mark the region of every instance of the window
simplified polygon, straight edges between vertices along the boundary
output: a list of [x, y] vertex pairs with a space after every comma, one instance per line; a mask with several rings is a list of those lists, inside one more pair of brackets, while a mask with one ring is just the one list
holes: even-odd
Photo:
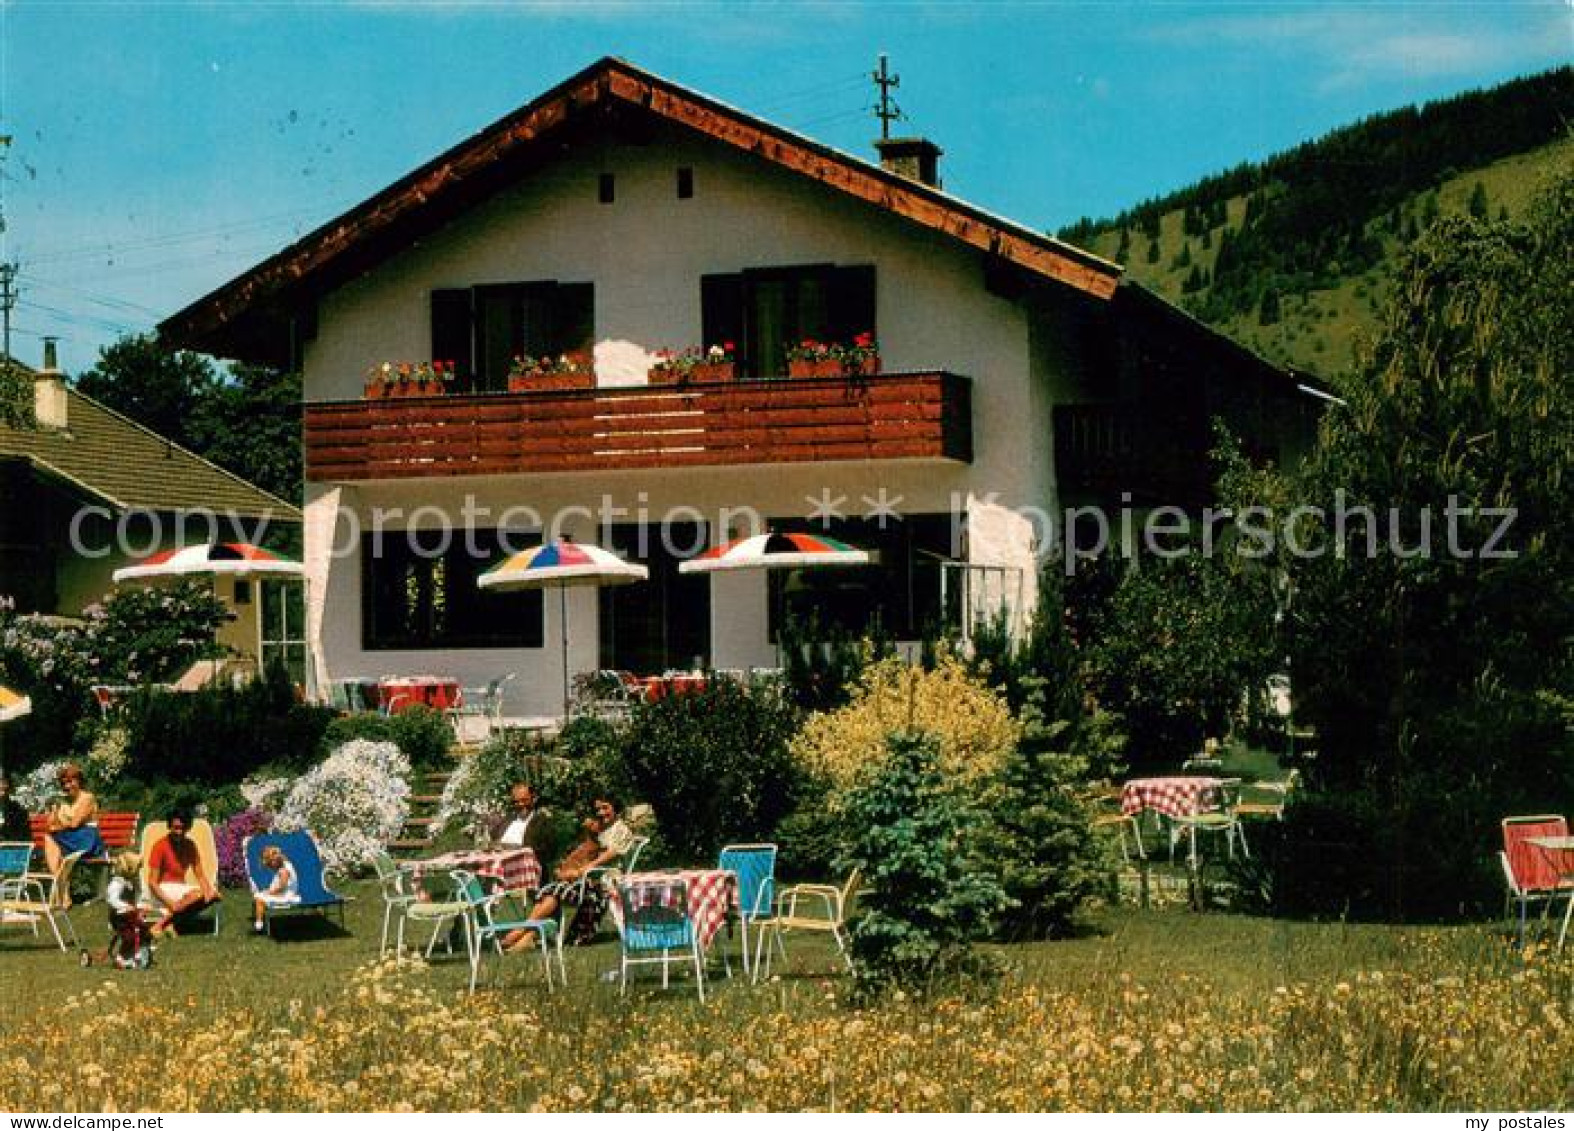
[[544, 281], [479, 286], [471, 289], [448, 289], [432, 291], [431, 332], [433, 360], [454, 360], [460, 388], [475, 391], [504, 391], [513, 357], [590, 353], [594, 346], [594, 291], [593, 284]]
[[694, 194], [694, 184], [693, 169], [689, 167], [679, 167], [676, 172], [676, 194], [679, 199], [691, 199]]
[[[262, 607], [261, 638], [261, 664], [264, 669], [274, 663], [282, 664], [294, 684], [305, 686], [307, 658], [303, 585], [293, 581], [262, 580], [260, 584]], [[237, 603], [240, 588], [237, 583]]]
[[649, 580], [642, 584], [600, 590], [600, 666], [656, 675], [667, 670], [708, 666], [710, 653], [711, 581], [704, 574], [686, 575], [678, 573], [679, 555], [695, 556], [707, 547], [708, 528], [704, 523], [670, 523], [665, 525], [613, 524], [604, 530], [604, 545], [649, 568]]
[[[539, 591], [505, 593], [481, 591], [476, 578], [503, 557], [504, 547], [497, 530], [453, 531], [450, 545], [437, 554], [444, 536], [438, 532], [387, 531], [362, 536], [363, 647], [369, 650], [437, 648], [541, 647], [543, 638], [542, 597]], [[517, 549], [527, 541], [521, 532], [509, 531], [509, 543]], [[471, 556], [467, 541], [479, 552]]]
[[769, 571], [770, 599], [770, 634], [774, 641], [786, 615], [803, 624], [815, 619], [823, 629], [835, 628], [857, 636], [876, 629], [898, 639], [917, 639], [938, 629], [945, 621], [941, 604], [940, 565], [957, 557], [950, 514], [906, 515], [902, 521], [887, 521], [883, 531], [877, 521], [858, 519], [832, 521], [828, 529], [817, 523], [790, 519], [770, 520], [771, 529], [824, 534], [870, 552], [874, 560], [868, 567], [828, 567]]
[[610, 173], [601, 173], [598, 179], [598, 199], [600, 203], [605, 204], [613, 203], [615, 198], [615, 184], [614, 175]]
[[807, 338], [833, 342], [849, 342], [861, 332], [875, 332], [875, 269], [871, 266], [842, 267], [817, 265], [751, 270], [736, 274], [703, 276], [701, 284], [703, 342], [707, 345], [728, 341], [738, 344], [740, 372], [757, 377], [779, 376], [785, 372], [787, 347]]

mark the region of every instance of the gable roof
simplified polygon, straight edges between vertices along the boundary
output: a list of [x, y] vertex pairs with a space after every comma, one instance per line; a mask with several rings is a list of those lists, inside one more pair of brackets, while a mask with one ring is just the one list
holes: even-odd
[[211, 510], [247, 518], [268, 517], [275, 521], [301, 522], [299, 509], [67, 386], [67, 428], [19, 429], [0, 424], [0, 457], [25, 459], [39, 472], [116, 510], [138, 509], [167, 512]]
[[604, 58], [160, 323], [159, 333], [172, 344], [222, 356], [278, 362], [280, 348], [290, 338], [292, 312], [314, 297], [353, 277], [554, 157], [562, 144], [596, 123], [658, 119], [743, 151], [948, 236], [1026, 272], [1105, 301], [1112, 297], [1124, 274], [1119, 266], [1044, 234], [995, 216], [932, 187], [897, 175], [656, 76], [620, 59]]

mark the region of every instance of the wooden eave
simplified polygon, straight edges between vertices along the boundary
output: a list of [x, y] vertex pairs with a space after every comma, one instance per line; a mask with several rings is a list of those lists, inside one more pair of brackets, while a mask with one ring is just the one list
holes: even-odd
[[938, 191], [799, 136], [613, 58], [605, 58], [409, 174], [392, 185], [162, 322], [158, 330], [171, 344], [217, 354], [249, 358], [277, 351], [276, 336], [294, 308], [364, 271], [557, 155], [555, 141], [572, 142], [576, 125], [615, 120], [630, 109], [672, 123], [826, 185], [1032, 273], [1104, 301], [1112, 298], [1123, 273], [1118, 266], [1047, 236], [1005, 221]]

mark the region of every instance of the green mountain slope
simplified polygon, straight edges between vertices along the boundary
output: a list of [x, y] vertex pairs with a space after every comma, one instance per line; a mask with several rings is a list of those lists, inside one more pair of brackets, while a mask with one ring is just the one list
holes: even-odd
[[1372, 329], [1397, 257], [1417, 234], [1441, 215], [1471, 212], [1488, 217], [1516, 216], [1554, 172], [1574, 166], [1574, 69], [1564, 68], [1485, 90], [1369, 118], [1257, 164], [1243, 165], [1103, 221], [1083, 220], [1061, 231], [1061, 237], [1126, 265], [1134, 278], [1274, 360], [1336, 380], [1349, 369], [1359, 343]]

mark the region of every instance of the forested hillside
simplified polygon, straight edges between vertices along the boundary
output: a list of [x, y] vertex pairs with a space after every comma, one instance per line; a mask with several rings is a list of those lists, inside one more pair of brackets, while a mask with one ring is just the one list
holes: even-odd
[[1059, 232], [1062, 238], [1124, 263], [1135, 278], [1277, 361], [1336, 379], [1346, 369], [1384, 294], [1396, 254], [1441, 215], [1468, 212], [1484, 217], [1514, 217], [1554, 171], [1574, 164], [1574, 69], [1564, 68], [1479, 91], [1371, 117], [1261, 162], [1241, 165], [1103, 221], [1083, 220]]

